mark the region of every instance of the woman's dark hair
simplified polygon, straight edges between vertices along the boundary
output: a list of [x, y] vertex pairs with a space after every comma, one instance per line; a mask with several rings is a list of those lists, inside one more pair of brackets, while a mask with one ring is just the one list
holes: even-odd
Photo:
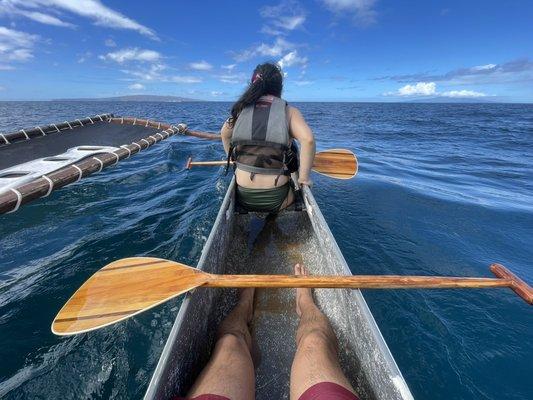
[[229, 124], [233, 126], [241, 111], [246, 107], [255, 103], [261, 96], [268, 95], [272, 95], [277, 97], [281, 97], [283, 86], [283, 75], [280, 67], [276, 64], [267, 62], [259, 65], [254, 69], [250, 85], [233, 106], [231, 110], [231, 116], [228, 121]]

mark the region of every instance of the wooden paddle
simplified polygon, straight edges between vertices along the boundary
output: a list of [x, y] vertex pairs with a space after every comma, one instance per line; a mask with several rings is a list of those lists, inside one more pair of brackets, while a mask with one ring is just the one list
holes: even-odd
[[[332, 149], [316, 153], [312, 169], [314, 171], [327, 176], [338, 179], [351, 179], [358, 173], [358, 163], [355, 154], [349, 150], [343, 149]], [[204, 161], [194, 162], [190, 156], [185, 167], [190, 170], [193, 166], [225, 166], [228, 161]]]
[[147, 310], [179, 295], [198, 287], [239, 288], [251, 287], [262, 288], [292, 288], [303, 287], [314, 288], [395, 289], [418, 288], [483, 288], [508, 287], [513, 290], [529, 304], [533, 304], [533, 289], [500, 264], [492, 264], [491, 271], [499, 278], [474, 278], [419, 276], [373, 276], [369, 275], [349, 276], [301, 276], [279, 275], [215, 275], [175, 262], [162, 259], [145, 257], [124, 258], [109, 264], [92, 275], [74, 294], [62, 308], [52, 323], [52, 332], [58, 335], [70, 335], [94, 330], [123, 320]]

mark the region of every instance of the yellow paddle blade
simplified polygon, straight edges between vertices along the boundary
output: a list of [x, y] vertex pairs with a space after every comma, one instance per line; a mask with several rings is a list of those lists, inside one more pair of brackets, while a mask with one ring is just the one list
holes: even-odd
[[342, 179], [351, 179], [358, 173], [358, 163], [355, 154], [349, 150], [345, 149], [331, 149], [329, 150], [323, 151], [316, 153], [312, 169], [316, 172], [333, 178]]
[[135, 257], [118, 260], [105, 266], [89, 278], [74, 294], [62, 308], [52, 323], [52, 332], [57, 335], [72, 335], [97, 329], [123, 320], [147, 310], [196, 287], [201, 286], [208, 281], [209, 275], [197, 269], [178, 263], [162, 259], [146, 257]]

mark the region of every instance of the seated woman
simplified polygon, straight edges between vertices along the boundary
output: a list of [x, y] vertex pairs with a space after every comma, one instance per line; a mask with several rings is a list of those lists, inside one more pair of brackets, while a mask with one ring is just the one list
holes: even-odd
[[[237, 185], [237, 200], [240, 206], [249, 211], [269, 212], [275, 213], [291, 204], [294, 200], [294, 195], [290, 188], [291, 173], [299, 172], [298, 184], [303, 185], [310, 185], [310, 172], [314, 161], [315, 147], [313, 133], [297, 108], [290, 106], [281, 97], [283, 86], [283, 73], [277, 65], [270, 63], [264, 63], [255, 68], [249, 86], [232, 108], [231, 115], [222, 126], [221, 135], [225, 151], [235, 163], [235, 174]], [[299, 166], [297, 151], [293, 143], [294, 138], [300, 143]]]

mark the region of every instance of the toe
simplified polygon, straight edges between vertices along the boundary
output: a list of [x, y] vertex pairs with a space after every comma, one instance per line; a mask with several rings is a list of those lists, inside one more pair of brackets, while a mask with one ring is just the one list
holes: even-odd
[[301, 273], [301, 267], [299, 263], [296, 263], [294, 267], [294, 271], [295, 275], [300, 275]]

